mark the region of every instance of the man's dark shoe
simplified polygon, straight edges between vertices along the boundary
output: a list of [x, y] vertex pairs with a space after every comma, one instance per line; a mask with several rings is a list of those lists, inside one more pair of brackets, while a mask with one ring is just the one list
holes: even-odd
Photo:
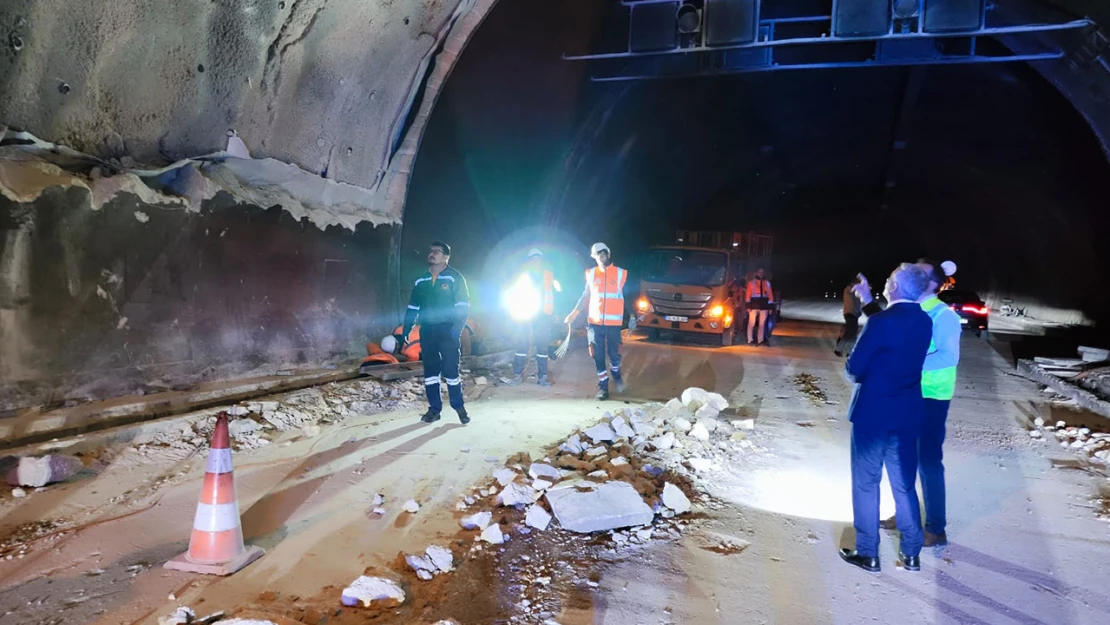
[[619, 394], [624, 394], [626, 390], [626, 386], [624, 380], [616, 380], [616, 389]]
[[537, 384], [542, 387], [551, 387], [552, 385], [547, 376], [540, 376], [537, 380]]
[[440, 413], [429, 409], [421, 418], [420, 420], [425, 423], [432, 423], [438, 421], [440, 418]]
[[896, 517], [892, 516], [891, 518], [880, 520], [879, 524], [881, 529], [888, 530], [892, 531], [897, 529]]
[[839, 552], [840, 557], [846, 562], [869, 572], [880, 572], [880, 562], [878, 558], [859, 555], [856, 550], [842, 549]]
[[946, 546], [948, 543], [946, 533], [936, 534], [926, 531], [924, 533], [924, 541], [923, 545], [926, 547], [931, 547]]
[[920, 563], [920, 556], [908, 556], [900, 552], [898, 558], [898, 560], [902, 567], [908, 571], [920, 571], [921, 568]]
[[595, 399], [601, 401], [608, 400], [610, 396], [608, 390], [599, 390], [595, 396]]
[[460, 408], [456, 411], [461, 424], [465, 425], [469, 423], [470, 419], [467, 412], [465, 408]]

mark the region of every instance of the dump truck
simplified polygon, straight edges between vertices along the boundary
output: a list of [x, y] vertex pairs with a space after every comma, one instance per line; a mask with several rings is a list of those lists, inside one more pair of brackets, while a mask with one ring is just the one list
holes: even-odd
[[[773, 241], [771, 236], [745, 232], [682, 231], [677, 232], [674, 245], [657, 246], [650, 249], [642, 269], [641, 289], [633, 315], [636, 327], [647, 332], [649, 339], [658, 339], [660, 332], [671, 332], [719, 336], [722, 346], [732, 345], [737, 335], [743, 336], [746, 329], [747, 317], [745, 290], [748, 277], [761, 266], [770, 278]], [[768, 316], [773, 324], [778, 318], [779, 299], [776, 295], [775, 310]]]

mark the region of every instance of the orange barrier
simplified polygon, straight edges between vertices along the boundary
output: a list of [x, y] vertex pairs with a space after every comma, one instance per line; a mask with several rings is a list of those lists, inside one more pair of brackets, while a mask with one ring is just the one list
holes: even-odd
[[211, 441], [205, 474], [195, 517], [188, 551], [164, 564], [167, 569], [222, 576], [231, 575], [262, 556], [264, 552], [261, 548], [254, 546], [247, 548], [244, 543], [234, 481], [227, 412], [222, 412], [218, 415]]

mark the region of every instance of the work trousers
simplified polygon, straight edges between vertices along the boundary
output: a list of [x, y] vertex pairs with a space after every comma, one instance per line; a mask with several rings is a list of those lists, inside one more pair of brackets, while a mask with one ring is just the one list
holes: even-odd
[[856, 315], [845, 313], [844, 318], [845, 323], [837, 342], [835, 351], [845, 354], [850, 353], [853, 348], [858, 335], [859, 325], [859, 317]]
[[548, 376], [548, 361], [551, 330], [553, 321], [550, 315], [543, 314], [521, 325], [518, 329], [518, 341], [513, 363], [513, 369], [514, 375], [521, 375], [527, 363], [530, 346], [534, 344], [537, 363], [538, 376], [542, 378]]
[[925, 530], [934, 534], [944, 534], [946, 526], [946, 494], [942, 447], [946, 436], [946, 420], [951, 400], [925, 399], [925, 418], [919, 440], [919, 473], [921, 480], [925, 506]]
[[890, 481], [896, 508], [896, 518], [901, 537], [901, 551], [908, 556], [918, 556], [924, 540], [921, 522], [920, 507], [915, 488], [918, 463], [918, 431], [887, 431], [879, 429], [861, 428], [853, 425], [851, 433], [851, 463], [853, 511], [857, 553], [866, 557], [877, 557], [879, 546], [880, 485], [884, 464]]
[[422, 358], [425, 378], [425, 390], [430, 409], [436, 413], [442, 412], [441, 377], [448, 387], [449, 402], [453, 409], [458, 410], [464, 406], [460, 374], [460, 338], [450, 324], [421, 325]]
[[758, 335], [758, 343], [763, 343], [765, 339], [764, 334], [769, 310], [764, 308], [753, 308], [748, 310], [748, 320], [747, 337], [749, 343], [757, 342], [754, 337]]
[[[620, 348], [622, 340], [621, 333], [621, 325], [607, 326], [589, 324], [588, 329], [589, 350], [594, 360], [598, 378], [598, 388], [603, 391], [608, 391], [610, 373], [618, 382], [622, 380], [620, 367], [621, 359]], [[608, 354], [609, 368], [606, 368], [606, 354]]]

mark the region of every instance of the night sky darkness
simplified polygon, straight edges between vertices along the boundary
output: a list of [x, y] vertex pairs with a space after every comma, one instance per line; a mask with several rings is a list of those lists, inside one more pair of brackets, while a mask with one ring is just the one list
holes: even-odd
[[[670, 243], [675, 229], [752, 229], [776, 235], [774, 277], [787, 296], [821, 292], [831, 280], [841, 286], [860, 269], [880, 279], [899, 261], [929, 255], [958, 261], [962, 286], [1031, 294], [1049, 304], [1101, 311], [1107, 298], [1087, 282], [1060, 278], [1076, 267], [1105, 265], [1096, 243], [1110, 232], [1110, 166], [1082, 117], [1033, 69], [1023, 64], [769, 72], [726, 77], [626, 83], [590, 83], [588, 64], [562, 61], [561, 54], [590, 51], [604, 32], [595, 2], [517, 0], [499, 2], [464, 51], [434, 111], [417, 159], [405, 216], [406, 277], [419, 269], [426, 241], [441, 237], [456, 247], [454, 263], [475, 282], [503, 257], [531, 244], [534, 237], [512, 233], [535, 227], [558, 228], [568, 235], [562, 243], [581, 257], [554, 258], [558, 270], [575, 271], [587, 261], [585, 248], [596, 239], [611, 245], [618, 263], [634, 269], [638, 255], [650, 244]], [[905, 149], [891, 149], [910, 71], [922, 72], [921, 90], [907, 118]]]

